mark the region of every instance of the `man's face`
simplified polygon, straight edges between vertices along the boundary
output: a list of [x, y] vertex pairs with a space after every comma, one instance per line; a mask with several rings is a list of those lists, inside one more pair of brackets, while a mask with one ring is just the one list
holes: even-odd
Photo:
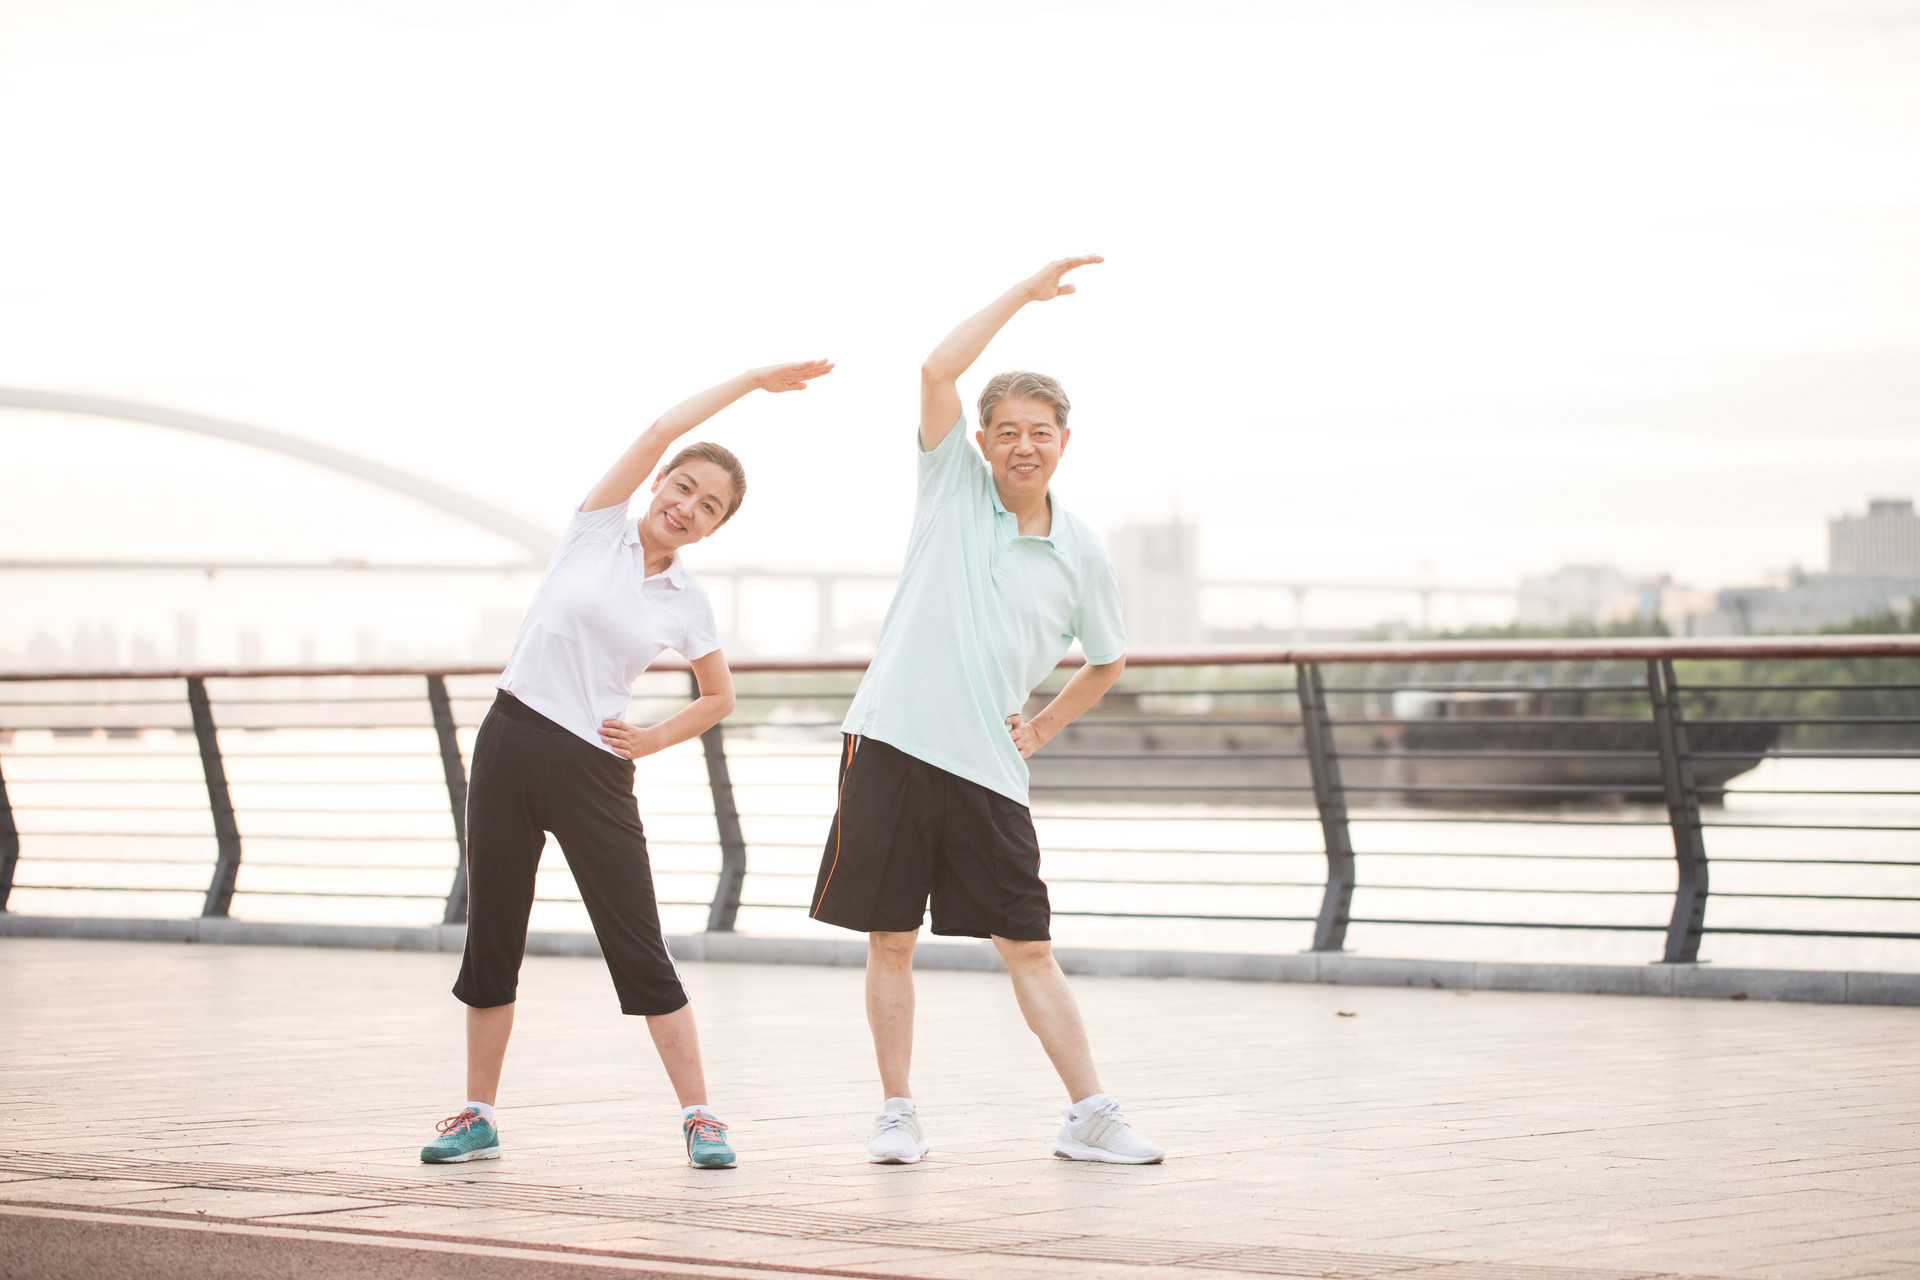
[[1006, 399], [993, 406], [989, 423], [977, 436], [1003, 501], [1010, 506], [1023, 505], [1023, 500], [1044, 496], [1071, 433], [1057, 424], [1052, 406], [1032, 399]]

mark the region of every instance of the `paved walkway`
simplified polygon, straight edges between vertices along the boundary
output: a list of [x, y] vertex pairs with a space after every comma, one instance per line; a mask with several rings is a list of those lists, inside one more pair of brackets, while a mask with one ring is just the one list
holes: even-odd
[[1617, 1280], [1649, 1276], [1920, 1276], [1920, 1009], [1076, 978], [1109, 1087], [1172, 1156], [1162, 1167], [1084, 1166], [1047, 1156], [1063, 1097], [997, 974], [923, 973], [917, 1089], [935, 1152], [917, 1167], [870, 1167], [863, 1149], [876, 1096], [856, 970], [741, 965], [688, 965], [716, 1098], [744, 1159], [734, 1172], [693, 1172], [680, 1156], [677, 1112], [640, 1023], [621, 1019], [598, 961], [530, 959], [500, 1116], [509, 1154], [492, 1165], [422, 1167], [413, 1152], [460, 1099], [462, 1011], [447, 993], [456, 959], [429, 954], [0, 939], [0, 1246], [0, 1257], [48, 1257], [200, 1231], [234, 1249], [306, 1247], [319, 1275], [341, 1242], [445, 1252], [447, 1238], [486, 1246], [472, 1274], [845, 1275], [946, 1278], [1319, 1276], [1416, 1280]]

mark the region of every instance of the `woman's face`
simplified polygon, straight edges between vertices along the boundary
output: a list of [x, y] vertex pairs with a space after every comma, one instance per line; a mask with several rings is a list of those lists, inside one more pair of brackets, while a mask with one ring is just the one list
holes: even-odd
[[733, 500], [731, 480], [724, 468], [703, 459], [693, 459], [670, 472], [663, 469], [652, 486], [653, 496], [642, 525], [652, 540], [669, 549], [676, 549], [701, 540], [715, 530], [724, 519]]

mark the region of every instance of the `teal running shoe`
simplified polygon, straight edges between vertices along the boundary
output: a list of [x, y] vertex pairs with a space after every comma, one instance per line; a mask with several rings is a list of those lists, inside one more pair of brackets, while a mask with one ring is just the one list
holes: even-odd
[[696, 1168], [733, 1168], [737, 1162], [736, 1154], [727, 1141], [725, 1135], [727, 1126], [704, 1112], [697, 1112], [683, 1121], [683, 1127], [689, 1163]]
[[500, 1158], [501, 1152], [498, 1133], [493, 1124], [479, 1115], [474, 1109], [469, 1108], [438, 1123], [436, 1127], [441, 1136], [420, 1150], [420, 1158], [424, 1163], [451, 1163]]

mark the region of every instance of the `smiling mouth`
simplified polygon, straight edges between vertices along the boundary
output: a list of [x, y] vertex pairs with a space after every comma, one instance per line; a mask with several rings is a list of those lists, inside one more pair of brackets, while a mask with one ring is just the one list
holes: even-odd
[[662, 516], [663, 523], [669, 531], [675, 533], [686, 532], [686, 527], [675, 520], [673, 516], [663, 511]]

